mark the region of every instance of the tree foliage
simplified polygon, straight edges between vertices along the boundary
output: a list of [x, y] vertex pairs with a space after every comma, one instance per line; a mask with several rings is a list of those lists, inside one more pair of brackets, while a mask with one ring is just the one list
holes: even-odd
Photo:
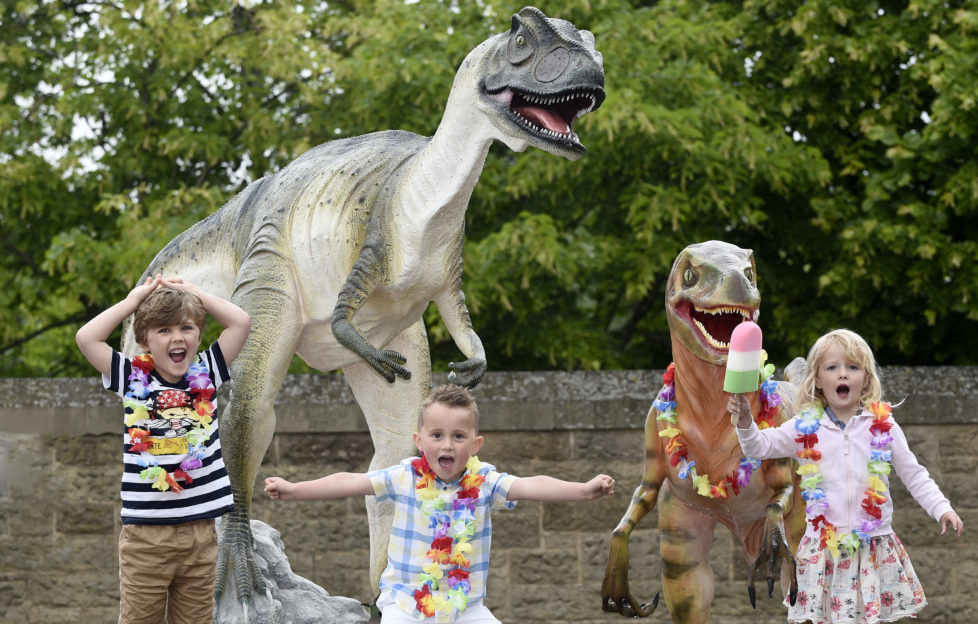
[[[978, 155], [975, 151], [978, 11], [971, 2], [818, 0], [735, 2], [575, 0], [550, 13], [593, 31], [605, 60], [607, 101], [574, 125], [589, 153], [573, 163], [532, 149], [519, 155], [494, 145], [468, 210], [464, 288], [493, 370], [662, 367], [671, 357], [663, 304], [665, 278], [678, 251], [690, 243], [716, 238], [755, 249], [763, 298], [761, 323], [774, 361], [804, 353], [814, 338], [832, 327], [847, 326], [867, 336], [884, 364], [976, 364]], [[437, 127], [456, 69], [470, 48], [506, 27], [520, 3], [386, 0], [326, 3], [303, 0], [238, 3], [221, 0], [18, 1], [0, 8], [0, 246], [0, 375], [13, 376], [91, 374], [73, 345], [73, 332], [85, 320], [125, 295], [163, 244], [247, 185], [322, 141], [396, 127], [430, 136]], [[459, 356], [433, 308], [427, 312], [437, 368]]]

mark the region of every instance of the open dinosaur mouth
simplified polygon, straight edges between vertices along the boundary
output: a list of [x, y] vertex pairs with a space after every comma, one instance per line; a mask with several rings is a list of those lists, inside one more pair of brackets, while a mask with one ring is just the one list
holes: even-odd
[[576, 119], [598, 107], [603, 99], [603, 93], [590, 90], [580, 90], [553, 95], [542, 95], [516, 91], [510, 91], [509, 111], [512, 119], [525, 130], [539, 137], [558, 142], [564, 146], [583, 151], [584, 149], [573, 129], [573, 124]]
[[680, 305], [679, 314], [686, 317], [697, 330], [702, 339], [713, 349], [720, 352], [727, 352], [731, 336], [734, 328], [743, 321], [750, 320], [756, 314], [754, 310], [728, 306], [723, 306], [712, 308], [702, 308], [684, 300]]

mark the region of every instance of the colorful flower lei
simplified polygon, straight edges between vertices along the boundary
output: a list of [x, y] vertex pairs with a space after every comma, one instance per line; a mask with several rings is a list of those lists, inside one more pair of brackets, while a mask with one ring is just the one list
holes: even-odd
[[[465, 472], [454, 495], [449, 495], [449, 491], [439, 490], [435, 483], [436, 477], [424, 455], [412, 461], [412, 467], [419, 478], [416, 485], [417, 493], [422, 512], [430, 516], [428, 528], [433, 529], [433, 540], [425, 556], [431, 561], [424, 565], [419, 576], [420, 588], [413, 592], [417, 610], [426, 617], [451, 616], [454, 610], [458, 615], [467, 608], [471, 588], [468, 568], [472, 564], [468, 556], [474, 548], [470, 542], [476, 532], [475, 509], [485, 477], [479, 474], [482, 464], [476, 456], [470, 457], [465, 467]], [[443, 578], [448, 587], [447, 591], [439, 591]]]
[[149, 452], [149, 444], [143, 439], [149, 435], [149, 428], [136, 426], [138, 422], [149, 420], [152, 406], [151, 394], [166, 388], [149, 374], [154, 370], [155, 364], [151, 354], [142, 354], [132, 359], [132, 372], [128, 378], [129, 390], [124, 397], [125, 423], [128, 428], [130, 452], [140, 452], [139, 465], [145, 468], [139, 475], [142, 481], [152, 480], [154, 489], [165, 491], [169, 489], [178, 493], [184, 489], [176, 480], [181, 479], [190, 485], [194, 481], [187, 472], [202, 466], [208, 434], [207, 429], [212, 420], [214, 411], [213, 397], [216, 391], [207, 366], [202, 360], [192, 363], [184, 376], [197, 418], [197, 425], [187, 433], [188, 452], [177, 470], [171, 473], [159, 466], [156, 457]]
[[889, 432], [892, 427], [890, 403], [876, 402], [869, 406], [869, 411], [875, 416], [870, 431], [873, 436], [870, 442], [871, 452], [867, 467], [869, 471], [868, 487], [861, 505], [865, 517], [858, 528], [839, 538], [835, 525], [826, 519], [824, 512], [829, 508], [824, 490], [817, 486], [823, 478], [819, 471], [817, 463], [822, 455], [815, 447], [818, 441], [817, 434], [824, 412], [821, 405], [815, 410], [807, 410], [798, 416], [795, 426], [800, 435], [794, 440], [803, 446], [796, 454], [799, 459], [810, 461], [801, 463], [796, 472], [801, 476], [802, 497], [807, 502], [806, 513], [813, 528], [820, 531], [821, 547], [829, 549], [835, 559], [839, 557], [840, 548], [851, 555], [859, 549], [861, 543], [869, 543], [869, 533], [881, 526], [881, 513], [880, 505], [886, 502], [886, 487], [881, 476], [890, 474], [892, 451], [888, 448], [893, 439]]
[[[695, 468], [696, 460], [688, 460], [688, 451], [685, 444], [680, 440], [681, 432], [677, 420], [677, 404], [675, 400], [675, 364], [671, 362], [663, 376], [664, 386], [653, 403], [653, 407], [660, 411], [657, 420], [669, 423], [658, 435], [663, 438], [668, 438], [665, 449], [669, 456], [671, 466], [680, 468], [678, 475], [680, 479], [691, 479], [698, 494], [705, 497], [728, 499], [730, 490], [736, 496], [750, 481], [753, 472], [760, 467], [760, 461], [752, 458], [741, 458], [736, 469], [715, 484], [710, 483], [708, 474], [698, 475]], [[761, 402], [761, 410], [755, 420], [759, 428], [764, 429], [774, 426], [781, 398], [776, 392], [776, 382], [773, 378], [774, 364], [763, 365], [762, 359], [760, 392]]]

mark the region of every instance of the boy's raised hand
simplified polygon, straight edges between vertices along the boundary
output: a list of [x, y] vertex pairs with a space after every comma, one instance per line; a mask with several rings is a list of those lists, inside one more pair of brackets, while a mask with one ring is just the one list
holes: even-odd
[[146, 281], [142, 284], [138, 285], [131, 290], [127, 298], [137, 305], [147, 298], [153, 292], [158, 288], [163, 285], [165, 281], [158, 273], [156, 276], [147, 277]]
[[162, 279], [160, 286], [164, 287], [200, 295], [201, 291], [191, 283], [184, 281], [181, 277], [175, 276]]
[[267, 477], [265, 481], [264, 491], [270, 498], [275, 499], [288, 500], [291, 496], [292, 492], [294, 488], [294, 484], [284, 479], [277, 477]]
[[585, 484], [585, 489], [588, 494], [588, 499], [591, 500], [614, 494], [614, 488], [615, 482], [613, 478], [607, 475], [599, 474]]
[[96, 316], [78, 330], [76, 334], [76, 342], [83, 355], [98, 371], [104, 375], [110, 374], [113, 349], [106, 342], [113, 330], [118, 326], [154, 291], [163, 283], [162, 276], [158, 275], [154, 277], [148, 277], [144, 283], [133, 288], [125, 298]]

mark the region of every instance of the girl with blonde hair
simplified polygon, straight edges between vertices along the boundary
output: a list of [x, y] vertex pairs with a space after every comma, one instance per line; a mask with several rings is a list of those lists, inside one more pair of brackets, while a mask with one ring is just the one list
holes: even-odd
[[904, 432], [892, 417], [890, 404], [883, 402], [879, 370], [870, 347], [862, 337], [846, 329], [836, 329], [819, 338], [808, 353], [807, 368], [795, 406], [796, 416], [778, 427], [759, 430], [743, 395], [732, 394], [727, 407], [737, 423], [736, 432], [745, 456], [759, 459], [796, 457], [808, 524], [796, 554], [798, 591], [795, 603], [789, 606], [788, 622], [868, 624], [914, 617], [927, 602], [906, 550], [892, 528], [893, 505], [890, 499], [889, 476], [894, 471], [920, 506], [939, 523], [941, 536], [951, 526], [960, 538], [964, 525], [950, 503], [909, 448]]

